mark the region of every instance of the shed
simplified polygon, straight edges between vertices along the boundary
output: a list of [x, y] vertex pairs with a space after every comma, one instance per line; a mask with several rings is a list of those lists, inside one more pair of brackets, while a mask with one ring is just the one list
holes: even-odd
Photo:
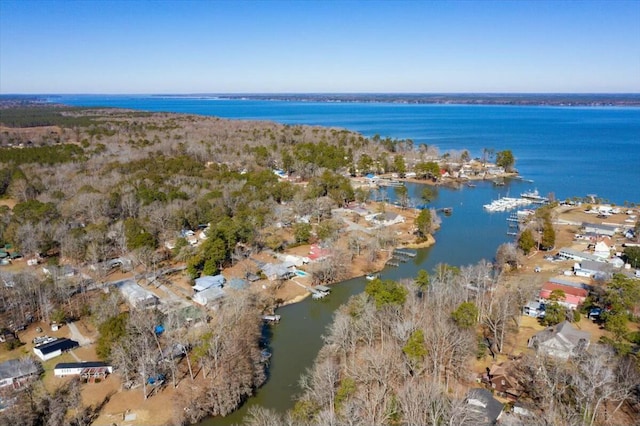
[[194, 291], [199, 292], [207, 289], [212, 287], [216, 287], [221, 288], [225, 284], [226, 280], [224, 276], [220, 274], [213, 276], [202, 276], [196, 279], [193, 287]]
[[48, 343], [37, 346], [33, 348], [34, 353], [41, 359], [44, 361], [54, 358], [61, 355], [62, 353], [80, 346], [79, 345], [78, 342], [65, 338], [61, 338]]

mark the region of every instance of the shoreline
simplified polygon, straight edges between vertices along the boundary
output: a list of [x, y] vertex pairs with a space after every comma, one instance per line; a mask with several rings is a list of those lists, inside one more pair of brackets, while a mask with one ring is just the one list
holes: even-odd
[[[418, 249], [427, 248], [435, 244], [437, 242], [431, 233], [424, 242], [417, 242], [400, 245], [395, 247], [394, 250], [399, 249]], [[282, 307], [301, 302], [308, 298], [312, 294], [309, 292], [305, 292], [305, 294], [298, 295], [285, 301], [274, 308], [274, 311]], [[367, 274], [358, 274], [350, 274], [345, 278], [339, 281], [325, 284], [328, 287], [334, 286], [346, 281], [366, 276]], [[386, 263], [389, 259], [389, 255], [384, 261], [378, 260], [374, 269], [371, 273], [378, 273], [384, 270]]]

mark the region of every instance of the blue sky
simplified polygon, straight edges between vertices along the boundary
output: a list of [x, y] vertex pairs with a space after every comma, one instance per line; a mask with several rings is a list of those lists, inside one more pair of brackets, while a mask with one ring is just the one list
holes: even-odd
[[0, 93], [194, 93], [375, 92], [640, 92], [640, 1], [407, 1], [66, 1], [0, 0]]

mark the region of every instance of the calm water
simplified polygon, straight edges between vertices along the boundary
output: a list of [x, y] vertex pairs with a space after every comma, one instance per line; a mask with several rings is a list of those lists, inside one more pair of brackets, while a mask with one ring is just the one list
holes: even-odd
[[[318, 301], [308, 298], [299, 303], [281, 308], [277, 313], [283, 316], [281, 322], [273, 328], [271, 347], [273, 353], [269, 380], [248, 403], [227, 418], [213, 418], [202, 422], [199, 426], [218, 426], [240, 424], [249, 407], [259, 405], [283, 412], [294, 407], [293, 397], [298, 393], [298, 382], [301, 374], [310, 367], [322, 345], [322, 337], [332, 320], [334, 311], [352, 296], [363, 291], [366, 281], [363, 277], [333, 285], [330, 297]], [[506, 220], [508, 213], [498, 213], [488, 214], [483, 211], [482, 204], [511, 192], [521, 192], [527, 185], [518, 181], [510, 181], [507, 186], [498, 188], [489, 183], [480, 182], [476, 188], [463, 188], [458, 190], [445, 188], [438, 189], [438, 198], [432, 203], [434, 208], [453, 207], [453, 214], [447, 217], [443, 216], [441, 229], [435, 234], [436, 244], [430, 248], [419, 250], [416, 257], [396, 268], [388, 268], [381, 272], [381, 279], [413, 278], [421, 268], [431, 272], [436, 264], [445, 263], [462, 266], [475, 263], [482, 259], [491, 260], [498, 246], [511, 238], [506, 235], [508, 228]], [[409, 193], [419, 195], [420, 185], [409, 185]]]
[[[363, 103], [343, 104], [337, 103], [285, 102], [173, 98], [139, 96], [65, 96], [51, 100], [77, 106], [111, 106], [153, 111], [179, 112], [245, 119], [266, 119], [288, 124], [309, 124], [347, 128], [369, 136], [377, 134], [394, 138], [411, 138], [417, 143], [436, 144], [441, 151], [469, 149], [473, 156], [480, 156], [484, 148], [511, 149], [516, 157], [516, 166], [524, 177], [535, 182], [510, 181], [502, 188], [481, 181], [476, 188], [439, 189], [433, 207], [453, 207], [453, 215], [443, 218], [441, 229], [436, 234], [437, 245], [420, 251], [417, 257], [397, 268], [389, 268], [382, 272], [382, 278], [396, 279], [414, 277], [419, 268], [431, 271], [436, 264], [468, 265], [483, 259], [491, 260], [500, 244], [509, 240], [506, 213], [487, 214], [481, 206], [501, 196], [516, 196], [526, 190], [537, 188], [542, 193], [554, 192], [560, 198], [597, 194], [619, 204], [625, 201], [640, 202], [640, 108], [584, 108], [373, 104]], [[226, 418], [205, 420], [200, 426], [240, 424], [249, 406], [257, 404], [283, 412], [292, 407], [299, 377], [312, 363], [322, 344], [322, 338], [336, 308], [363, 290], [366, 281], [360, 278], [333, 285], [331, 296], [321, 301], [307, 300], [278, 310], [283, 319], [273, 330], [270, 378], [266, 385], [239, 410]], [[409, 185], [410, 195], [417, 198], [420, 192], [419, 185]]]
[[595, 193], [619, 205], [625, 201], [640, 202], [640, 190], [636, 187], [640, 179], [640, 108], [590, 107], [547, 107], [454, 105], [414, 105], [371, 103], [331, 103], [212, 99], [140, 96], [87, 96], [59, 96], [52, 101], [81, 106], [111, 106], [153, 111], [161, 111], [211, 115], [230, 118], [271, 120], [289, 124], [307, 124], [340, 127], [360, 132], [366, 136], [377, 134], [394, 138], [412, 138], [415, 142], [439, 146], [441, 151], [469, 149], [473, 156], [481, 156], [484, 147], [497, 150], [511, 149], [516, 157], [516, 166], [524, 177], [534, 180], [532, 186], [545, 194], [553, 191], [559, 199]]

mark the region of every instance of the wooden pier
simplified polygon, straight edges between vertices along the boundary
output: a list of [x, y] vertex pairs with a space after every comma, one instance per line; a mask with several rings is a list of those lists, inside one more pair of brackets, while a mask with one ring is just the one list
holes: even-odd
[[299, 286], [305, 289], [311, 293], [313, 299], [320, 299], [326, 297], [331, 291], [329, 287], [324, 286], [320, 285], [313, 287], [307, 286], [299, 282], [294, 279], [291, 280]]
[[417, 256], [417, 252], [405, 250], [397, 249], [392, 252], [395, 254], [408, 257], [413, 258]]

